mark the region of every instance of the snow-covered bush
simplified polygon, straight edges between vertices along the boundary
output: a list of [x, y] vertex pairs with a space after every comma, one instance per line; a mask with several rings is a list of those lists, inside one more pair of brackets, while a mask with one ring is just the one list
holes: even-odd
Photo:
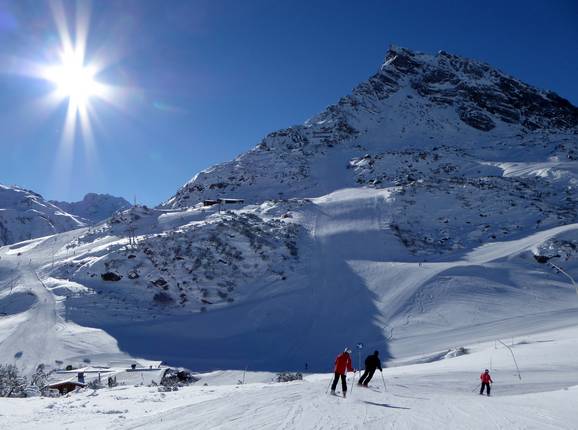
[[294, 372], [296, 373], [288, 372], [281, 372], [277, 374], [276, 381], [279, 382], [287, 382], [299, 380], [303, 380], [303, 376], [301, 372]]
[[24, 392], [27, 386], [27, 377], [21, 376], [16, 366], [11, 364], [4, 365], [0, 364], [0, 397], [24, 397]]
[[170, 391], [170, 388], [174, 387], [184, 386], [196, 383], [199, 379], [191, 374], [189, 371], [183, 370], [171, 369], [167, 369], [161, 381], [161, 386], [169, 389], [166, 391]]
[[[178, 224], [164, 231], [157, 228], [156, 219], [164, 213], [150, 209], [146, 214], [141, 208], [134, 208], [115, 217], [109, 226], [85, 235], [77, 240], [79, 244], [116, 234], [122, 237], [125, 230], [137, 223], [138, 247], [126, 247], [126, 241], [121, 240], [92, 254], [85, 254], [56, 268], [51, 275], [57, 278], [68, 278], [80, 283], [101, 279], [105, 281], [117, 281], [121, 289], [127, 286], [135, 286], [140, 307], [144, 306], [162, 312], [203, 312], [216, 305], [225, 305], [243, 300], [253, 289], [263, 285], [286, 281], [294, 272], [299, 260], [298, 239], [305, 231], [300, 225], [285, 221], [275, 214], [262, 216], [252, 213], [227, 212], [207, 215], [204, 219], [190, 223]], [[97, 294], [101, 294], [112, 300], [117, 300], [120, 289], [112, 289], [104, 282], [95, 288]], [[119, 312], [126, 316], [131, 310], [119, 303]]]
[[42, 390], [46, 387], [48, 374], [46, 373], [44, 364], [39, 364], [35, 372], [31, 377], [30, 384], [30, 386], [33, 386], [40, 390]]

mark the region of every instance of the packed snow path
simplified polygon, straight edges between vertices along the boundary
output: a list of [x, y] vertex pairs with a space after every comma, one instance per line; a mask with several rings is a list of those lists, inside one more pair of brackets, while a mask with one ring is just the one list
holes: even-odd
[[54, 259], [66, 257], [66, 250], [63, 256], [56, 255], [76, 235], [81, 234], [83, 230], [38, 239], [0, 248], [0, 310], [3, 314], [0, 318], [0, 363], [15, 363], [24, 373], [32, 372], [40, 363], [51, 365], [71, 357], [82, 355], [113, 353], [121, 354], [112, 338], [100, 330], [80, 326], [66, 319], [65, 297], [55, 295], [46, 284], [39, 273], [43, 266], [50, 265]]
[[55, 359], [56, 331], [61, 329], [58, 324], [58, 318], [54, 296], [47, 290], [33, 269], [26, 265], [18, 271], [18, 275], [11, 281], [26, 286], [26, 292], [18, 292], [30, 296], [33, 300], [26, 319], [19, 323], [14, 330], [2, 342], [2, 350], [15, 351], [20, 357], [19, 364], [26, 368], [30, 368], [38, 364], [36, 360], [40, 357], [44, 357], [51, 362]]

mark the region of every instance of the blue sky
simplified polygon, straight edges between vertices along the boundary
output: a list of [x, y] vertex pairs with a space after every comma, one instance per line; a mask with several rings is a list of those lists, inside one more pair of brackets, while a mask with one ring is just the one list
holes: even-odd
[[[61, 140], [66, 104], [50, 109], [38, 105], [37, 101], [54, 87], [51, 83], [13, 72], [14, 59], [46, 63], [53, 61], [58, 37], [48, 2], [37, 0], [0, 1], [0, 183], [15, 184], [32, 189], [51, 199], [78, 200], [87, 192], [107, 192], [154, 206], [167, 198], [199, 170], [233, 157], [257, 144], [266, 133], [302, 122], [349, 92], [354, 85], [376, 72], [390, 43], [425, 52], [446, 51], [485, 61], [531, 84], [553, 90], [578, 105], [578, 3], [574, 1], [395, 1], [257, 0], [149, 1], [145, 0], [99, 1], [92, 3], [87, 58], [100, 54], [112, 62], [97, 78], [103, 82], [127, 89], [122, 109], [94, 99], [94, 148], [90, 152], [80, 134], [75, 136], [72, 160], [62, 161]], [[74, 1], [63, 1], [71, 22], [78, 5]]]

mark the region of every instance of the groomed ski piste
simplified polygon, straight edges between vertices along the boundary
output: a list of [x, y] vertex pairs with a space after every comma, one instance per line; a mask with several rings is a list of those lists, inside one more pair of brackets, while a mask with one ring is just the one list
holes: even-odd
[[[572, 429], [578, 421], [576, 402], [578, 395], [578, 297], [570, 279], [533, 259], [541, 245], [552, 239], [572, 239], [578, 235], [578, 224], [548, 229], [517, 240], [485, 244], [452, 260], [424, 261], [405, 255], [386, 227], [388, 190], [346, 189], [315, 199], [294, 217], [307, 226], [318, 259], [309, 268], [309, 277], [319, 290], [306, 297], [300, 278], [276, 296], [260, 291], [275, 310], [295, 311], [295, 301], [302, 304], [298, 323], [278, 326], [278, 315], [262, 312], [254, 318], [255, 296], [236, 306], [219, 309], [219, 318], [233, 325], [237, 333], [252, 332], [255, 326], [262, 327], [272, 360], [280, 360], [280, 369], [291, 364], [292, 353], [301, 360], [307, 350], [322, 352], [323, 364], [311, 359], [311, 367], [325, 366], [330, 372], [334, 358], [346, 345], [354, 348], [356, 339], [366, 342], [361, 358], [379, 348], [388, 367], [383, 370], [386, 390], [378, 372], [367, 389], [351, 386], [353, 374], [349, 374], [350, 392], [346, 399], [327, 395], [331, 373], [306, 373], [303, 381], [275, 383], [275, 372], [241, 371], [242, 356], [231, 369], [200, 374], [198, 383], [172, 392], [159, 392], [158, 387], [127, 385], [94, 391], [89, 389], [57, 398], [1, 399], [0, 418], [4, 428], [108, 428], [112, 429], [149, 428], [303, 428], [332, 429], [341, 428]], [[0, 362], [15, 363], [28, 372], [39, 363], [126, 360], [139, 354], [119, 348], [118, 340], [102, 329], [77, 324], [66, 309], [65, 296], [84, 292], [81, 284], [56, 280], [47, 275], [54, 266], [83, 252], [81, 248], [70, 249], [65, 246], [87, 232], [82, 229], [0, 248], [2, 278], [0, 332]], [[149, 324], [150, 350], [170, 359], [171, 349], [164, 351], [163, 337], [183, 315]], [[182, 333], [182, 348], [199, 366], [208, 353], [203, 343], [203, 333]], [[492, 397], [479, 396], [479, 373], [489, 367], [494, 381]], [[355, 277], [366, 292], [335, 289], [342, 277]], [[383, 338], [372, 339], [367, 332], [368, 304]], [[258, 336], [246, 348], [246, 353], [264, 353]], [[100, 244], [102, 249], [126, 238], [106, 237]], [[181, 215], [179, 222], [189, 222], [185, 214], [199, 222], [199, 215], [190, 210]], [[211, 312], [189, 316], [192, 325]], [[266, 330], [275, 326], [276, 346]], [[353, 351], [354, 366], [359, 369], [357, 351]], [[226, 346], [213, 357], [223, 354], [227, 360]], [[365, 304], [362, 294], [372, 295]], [[101, 312], [87, 307], [85, 312]]]
[[[3, 429], [60, 429], [64, 428], [97, 429], [171, 429], [192, 428], [215, 429], [420, 429], [433, 428], [456, 429], [573, 429], [578, 421], [576, 402], [578, 395], [576, 363], [578, 329], [568, 328], [515, 338], [512, 348], [521, 367], [521, 382], [507, 349], [498, 347], [492, 342], [467, 346], [469, 354], [456, 357], [423, 363], [384, 369], [385, 390], [378, 371], [368, 388], [353, 387], [346, 399], [327, 395], [330, 374], [308, 374], [301, 382], [271, 383], [275, 375], [271, 373], [246, 373], [244, 386], [238, 383], [243, 377], [243, 371], [221, 371], [202, 374], [200, 383], [171, 392], [159, 392], [156, 387], [136, 386], [123, 386], [95, 391], [87, 390], [60, 398], [2, 399], [0, 407]], [[478, 396], [477, 370], [487, 366], [491, 368], [494, 381], [492, 397]]]

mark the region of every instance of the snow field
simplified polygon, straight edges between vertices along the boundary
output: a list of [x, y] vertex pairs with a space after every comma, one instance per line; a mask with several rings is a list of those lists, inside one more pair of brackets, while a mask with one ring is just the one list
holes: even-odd
[[[94, 429], [177, 429], [181, 428], [232, 429], [256, 428], [265, 429], [422, 429], [430, 428], [469, 429], [507, 428], [512, 429], [575, 429], [578, 418], [576, 403], [578, 396], [578, 366], [574, 358], [578, 352], [578, 329], [574, 327], [514, 339], [513, 349], [522, 374], [522, 381], [518, 380], [515, 366], [507, 349], [492, 342], [465, 346], [468, 354], [425, 363], [386, 368], [383, 373], [388, 388], [385, 392], [379, 372], [374, 376], [369, 389], [351, 385], [353, 375], [349, 374], [350, 391], [347, 399], [326, 395], [332, 374], [308, 374], [302, 382], [272, 383], [273, 373], [246, 373], [246, 385], [237, 384], [243, 372], [214, 372], [198, 375], [202, 379], [194, 385], [173, 392], [161, 393], [155, 387], [123, 386], [95, 391], [86, 390], [60, 398], [5, 399], [0, 404], [0, 419], [7, 428], [32, 429], [40, 427], [47, 429], [67, 428]], [[479, 396], [478, 374], [486, 367], [490, 368], [494, 380], [492, 397]]]

